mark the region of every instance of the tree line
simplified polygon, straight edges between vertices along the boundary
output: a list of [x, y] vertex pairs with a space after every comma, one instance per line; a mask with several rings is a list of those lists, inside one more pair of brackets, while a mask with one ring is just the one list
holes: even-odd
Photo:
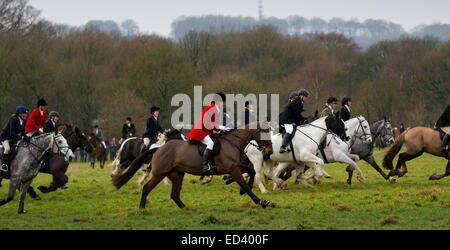
[[161, 120], [164, 128], [170, 128], [170, 116], [176, 108], [169, 105], [174, 94], [185, 93], [193, 97], [193, 85], [203, 85], [203, 94], [221, 91], [228, 93], [268, 93], [280, 93], [280, 107], [284, 106], [290, 92], [305, 87], [312, 94], [305, 106], [307, 115], [321, 109], [329, 96], [334, 96], [339, 99], [348, 94], [348, 84], [351, 83], [352, 115], [363, 114], [370, 122], [388, 116], [396, 127], [401, 121], [407, 126], [433, 126], [439, 115], [450, 100], [450, 42], [431, 37], [404, 37], [394, 40], [380, 41], [364, 51], [352, 40], [339, 33], [314, 33], [304, 37], [282, 34], [276, 27], [264, 25], [240, 32], [201, 32], [191, 31], [177, 41], [154, 35], [141, 34], [126, 36], [103, 32], [93, 27], [85, 27], [60, 36], [58, 32], [58, 26], [44, 20], [35, 19], [14, 27], [7, 23], [1, 25], [0, 35], [0, 120], [3, 125], [18, 105], [25, 105], [30, 109], [34, 108], [39, 97], [44, 97], [49, 104], [49, 110], [57, 110], [61, 115], [61, 121], [76, 125], [86, 132], [91, 131], [94, 124], [99, 124], [108, 138], [120, 137], [122, 125], [127, 117], [132, 117], [139, 136], [143, 134], [152, 104], [161, 107]]

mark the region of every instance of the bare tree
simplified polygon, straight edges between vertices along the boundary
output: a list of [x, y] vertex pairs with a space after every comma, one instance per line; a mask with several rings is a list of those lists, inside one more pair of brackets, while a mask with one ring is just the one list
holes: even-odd
[[29, 5], [28, 4], [28, 0], [0, 0], [0, 31], [10, 30], [19, 31], [26, 31], [37, 21], [40, 14], [40, 11]]

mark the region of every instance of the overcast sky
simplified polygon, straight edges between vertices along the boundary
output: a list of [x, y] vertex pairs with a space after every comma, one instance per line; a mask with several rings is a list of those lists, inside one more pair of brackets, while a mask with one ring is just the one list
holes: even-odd
[[[113, 20], [119, 22], [129, 19], [134, 19], [139, 26], [141, 32], [150, 33], [156, 33], [163, 36], [169, 36], [171, 29], [171, 22], [180, 16], [222, 15], [258, 17], [258, 6], [259, 0], [28, 0], [31, 5], [42, 11], [41, 16], [51, 21], [77, 26], [83, 25], [90, 20]], [[355, 18], [361, 21], [368, 19], [383, 19], [400, 24], [408, 31], [416, 26], [421, 24], [444, 23], [450, 23], [450, 0], [263, 0], [263, 13], [265, 17], [272, 16], [280, 18], [284, 18], [290, 15], [297, 15], [309, 18], [316, 17], [328, 20], [334, 17], [338, 17], [348, 20]]]

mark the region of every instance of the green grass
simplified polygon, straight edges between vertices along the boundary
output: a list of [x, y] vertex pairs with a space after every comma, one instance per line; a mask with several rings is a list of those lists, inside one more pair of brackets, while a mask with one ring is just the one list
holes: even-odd
[[[445, 159], [425, 155], [408, 163], [408, 173], [394, 183], [388, 183], [371, 167], [363, 161], [359, 163], [366, 179], [364, 183], [359, 183], [354, 176], [354, 183], [351, 187], [346, 184], [347, 175], [344, 164], [333, 164], [324, 166], [333, 179], [324, 179], [315, 189], [306, 189], [299, 185], [294, 185], [292, 179], [288, 181], [289, 189], [277, 191], [262, 195], [256, 186], [254, 190], [258, 197], [271, 201], [271, 205], [265, 210], [253, 204], [247, 195], [240, 196], [238, 184], [225, 185], [220, 177], [215, 177], [213, 181], [206, 185], [201, 185], [197, 176], [186, 175], [180, 199], [188, 206], [183, 210], [178, 208], [170, 198], [171, 187], [161, 183], [149, 195], [149, 201], [145, 210], [137, 209], [142, 189], [136, 183], [136, 176], [120, 190], [115, 190], [110, 181], [110, 167], [92, 169], [86, 164], [71, 164], [68, 171], [69, 181], [69, 188], [48, 194], [40, 194], [42, 200], [38, 201], [33, 200], [28, 196], [25, 202], [25, 209], [29, 212], [24, 215], [17, 214], [18, 200], [18, 192], [12, 202], [0, 208], [0, 229], [199, 229], [385, 229], [450, 229], [450, 207], [449, 178], [432, 182], [427, 179], [433, 173], [443, 173], [446, 163]], [[40, 185], [48, 185], [51, 181], [51, 175], [39, 174], [32, 184], [35, 188]], [[0, 193], [0, 197], [5, 198], [10, 181], [4, 180]], [[383, 152], [379, 151], [375, 156], [380, 165]]]

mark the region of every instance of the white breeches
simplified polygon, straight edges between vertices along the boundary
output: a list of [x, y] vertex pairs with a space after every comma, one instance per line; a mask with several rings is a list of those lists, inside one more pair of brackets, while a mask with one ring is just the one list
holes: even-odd
[[284, 124], [284, 126], [286, 133], [291, 134], [293, 133], [293, 128], [294, 130], [293, 124]]
[[144, 140], [144, 145], [147, 147], [149, 147], [150, 141], [150, 139], [146, 137], [142, 140]]
[[4, 148], [4, 154], [9, 154], [10, 152], [10, 147], [9, 142], [10, 141], [6, 140], [2, 142], [2, 144]]
[[212, 150], [213, 150], [214, 144], [214, 143], [208, 134], [207, 136], [202, 139], [201, 142], [207, 146], [207, 149]]

